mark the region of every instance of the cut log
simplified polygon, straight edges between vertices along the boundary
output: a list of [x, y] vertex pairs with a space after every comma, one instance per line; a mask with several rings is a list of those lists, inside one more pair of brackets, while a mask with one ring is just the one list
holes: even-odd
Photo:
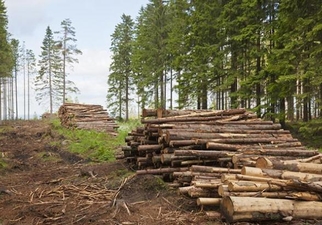
[[200, 188], [210, 188], [215, 189], [219, 187], [219, 185], [223, 184], [222, 183], [219, 179], [218, 181], [206, 182], [199, 182], [201, 181], [194, 182], [194, 186]]
[[139, 151], [154, 152], [159, 151], [163, 148], [162, 147], [161, 145], [139, 145], [137, 148], [138, 152]]
[[220, 196], [224, 196], [226, 192], [230, 191], [228, 189], [228, 185], [224, 184], [223, 184], [219, 186], [217, 192], [218, 190], [218, 195]]
[[140, 175], [149, 174], [153, 174], [157, 175], [161, 174], [177, 172], [182, 171], [187, 171], [190, 169], [187, 167], [184, 167], [180, 168], [166, 168], [152, 169], [140, 170], [136, 171], [136, 174]]
[[204, 166], [194, 165], [190, 167], [190, 170], [194, 172], [198, 172], [213, 173], [225, 173], [240, 174], [242, 170], [238, 169], [223, 168], [217, 167], [212, 167]]
[[278, 170], [269, 169], [265, 169], [249, 167], [243, 167], [241, 171], [242, 176], [243, 175], [248, 175], [262, 177], [267, 177], [285, 179], [296, 179], [309, 182], [312, 181], [322, 181], [322, 175], [317, 174], [305, 173], [288, 171]]
[[218, 151], [200, 150], [175, 150], [174, 154], [177, 156], [196, 156], [203, 157], [214, 158], [231, 157], [234, 153], [227, 151]]
[[293, 161], [282, 161], [275, 159], [269, 159], [266, 157], [259, 157], [256, 162], [256, 167], [261, 168], [273, 169], [282, 170], [288, 170], [296, 172], [304, 172], [318, 174], [322, 174], [322, 164], [304, 163]]
[[209, 189], [199, 188], [194, 187], [188, 190], [188, 195], [193, 198], [204, 197], [219, 197], [218, 193], [213, 189]]
[[263, 197], [268, 198], [287, 199], [299, 200], [310, 201], [320, 201], [322, 198], [322, 196], [318, 194], [314, 193], [307, 192], [289, 191], [265, 192], [267, 191], [245, 192], [237, 192], [227, 191], [221, 196], [223, 197], [227, 196], [244, 197]]
[[206, 205], [219, 206], [221, 202], [222, 198], [207, 198], [201, 197], [197, 199], [197, 204], [198, 206], [202, 205]]
[[288, 218], [292, 219], [322, 219], [322, 202], [314, 201], [300, 201], [281, 199], [258, 198], [254, 197], [224, 197], [221, 206], [221, 210], [224, 216], [228, 222], [247, 221], [259, 221], [270, 220], [281, 221]]
[[174, 141], [169, 141], [169, 146], [172, 147], [187, 146], [191, 145], [195, 145], [195, 141], [193, 140], [172, 140]]
[[246, 155], [261, 155], [280, 156], [284, 156], [303, 157], [309, 157], [314, 156], [318, 154], [318, 151], [316, 150], [308, 150], [306, 149], [302, 150], [298, 150], [280, 149], [274, 149], [252, 150], [248, 149], [250, 150], [241, 150], [240, 152]]
[[230, 181], [228, 184], [228, 190], [231, 191], [238, 192], [242, 192], [246, 191], [246, 192], [265, 191], [279, 191], [283, 189], [281, 186], [271, 184], [268, 182], [262, 182], [244, 181]]
[[222, 144], [213, 142], [208, 142], [206, 143], [206, 147], [207, 149], [218, 150], [225, 150], [232, 151], [236, 151], [239, 149], [235, 146], [237, 145]]

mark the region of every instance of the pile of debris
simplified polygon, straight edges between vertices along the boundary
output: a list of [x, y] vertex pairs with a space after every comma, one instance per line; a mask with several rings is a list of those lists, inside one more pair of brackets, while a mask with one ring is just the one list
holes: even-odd
[[117, 135], [116, 130], [118, 126], [113, 118], [109, 117], [107, 111], [100, 105], [81, 104], [73, 103], [65, 103], [59, 108], [58, 115], [63, 126], [69, 128], [74, 128], [94, 130], [102, 132], [107, 132], [113, 135]]
[[[308, 150], [286, 130], [282, 129], [280, 124], [267, 121], [257, 118], [255, 114], [244, 109], [233, 109], [216, 111], [190, 110], [175, 111], [167, 110], [144, 110], [142, 116], [143, 127], [139, 127], [131, 132], [126, 139], [127, 145], [123, 147], [124, 155], [130, 163], [138, 169], [137, 174], [159, 174], [173, 181], [172, 186], [177, 187], [180, 193], [188, 195], [196, 199], [197, 204], [203, 206], [208, 205], [220, 207], [220, 212], [228, 222], [243, 221], [308, 219], [322, 219], [322, 204], [321, 200], [322, 186], [322, 171], [321, 156], [317, 150]], [[210, 210], [209, 215], [213, 214]]]

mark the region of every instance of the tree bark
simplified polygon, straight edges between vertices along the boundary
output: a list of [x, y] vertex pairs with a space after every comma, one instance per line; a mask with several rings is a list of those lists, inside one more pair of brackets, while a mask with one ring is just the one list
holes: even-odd
[[282, 161], [275, 159], [269, 159], [266, 157], [259, 157], [256, 161], [256, 167], [259, 168], [273, 169], [282, 170], [287, 170], [297, 172], [304, 172], [318, 174], [322, 174], [322, 164], [307, 163], [303, 163], [294, 161]]

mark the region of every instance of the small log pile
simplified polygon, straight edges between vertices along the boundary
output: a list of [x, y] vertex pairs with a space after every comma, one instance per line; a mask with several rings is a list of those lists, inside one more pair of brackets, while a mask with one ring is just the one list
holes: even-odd
[[81, 104], [73, 103], [65, 103], [59, 108], [58, 115], [63, 126], [69, 128], [74, 128], [94, 130], [102, 132], [107, 132], [113, 135], [116, 135], [116, 130], [118, 126], [113, 118], [109, 117], [107, 111], [100, 105]]
[[[130, 133], [126, 139], [127, 146], [123, 147], [124, 155], [128, 161], [138, 168], [137, 174], [158, 174], [173, 181], [170, 185], [177, 188], [179, 193], [188, 195], [196, 199], [196, 203], [202, 207], [211, 206], [213, 210], [220, 210], [223, 217], [227, 222], [249, 221], [307, 219], [322, 219], [321, 213], [322, 173], [322, 155], [316, 150], [308, 150], [286, 130], [281, 129], [281, 125], [270, 121], [264, 121], [257, 118], [254, 114], [243, 109], [233, 109], [220, 111], [184, 110], [180, 111], [158, 110], [144, 110], [142, 116], [144, 127], [140, 127]], [[207, 211], [208, 216], [213, 215], [212, 211]]]

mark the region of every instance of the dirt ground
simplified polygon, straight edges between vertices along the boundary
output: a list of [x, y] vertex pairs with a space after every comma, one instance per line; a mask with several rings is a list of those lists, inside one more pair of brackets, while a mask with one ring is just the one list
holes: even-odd
[[52, 142], [64, 142], [64, 138], [56, 134], [50, 129], [50, 125], [43, 121], [13, 121], [0, 123], [0, 225], [65, 224], [127, 224], [223, 224], [219, 217], [211, 221], [196, 205], [196, 200], [177, 194], [176, 190], [172, 190], [157, 177], [149, 175], [139, 176], [127, 168], [127, 164], [122, 160], [111, 163], [91, 163], [78, 156], [52, 146]]

